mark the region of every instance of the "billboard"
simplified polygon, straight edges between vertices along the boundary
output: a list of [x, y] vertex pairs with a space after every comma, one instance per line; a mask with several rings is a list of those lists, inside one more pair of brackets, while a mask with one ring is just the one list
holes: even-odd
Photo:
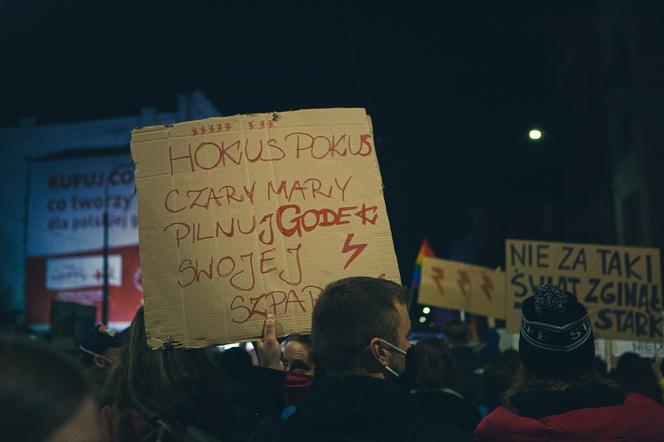
[[[120, 154], [113, 154], [58, 157], [31, 161], [28, 197], [28, 215], [26, 225], [27, 245], [25, 305], [26, 323], [34, 325], [49, 323], [49, 301], [56, 300], [94, 306], [97, 310], [97, 322], [101, 321], [104, 275], [104, 246], [107, 245], [109, 294], [109, 322], [128, 323], [143, 302], [139, 258], [136, 200], [134, 194], [134, 173], [128, 152], [124, 151]], [[105, 233], [104, 213], [108, 213], [108, 228]]]

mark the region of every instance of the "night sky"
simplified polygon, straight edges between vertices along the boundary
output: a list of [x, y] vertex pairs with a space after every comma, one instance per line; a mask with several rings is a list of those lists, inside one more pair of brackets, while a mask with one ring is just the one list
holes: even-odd
[[[586, 21], [591, 25], [595, 1], [573, 1], [365, 2], [347, 0], [336, 2], [171, 2], [17, 1], [0, 3], [0, 41], [2, 52], [0, 126], [13, 126], [23, 117], [36, 117], [38, 124], [137, 114], [141, 106], [152, 105], [163, 111], [175, 108], [175, 94], [201, 90], [224, 115], [321, 107], [365, 107], [372, 117], [396, 248], [405, 281], [422, 238], [427, 236], [440, 256], [446, 256], [454, 240], [463, 236], [470, 227], [471, 208], [487, 204], [547, 201], [555, 197], [556, 181], [541, 178], [554, 175], [557, 161], [555, 137], [560, 111], [556, 88], [556, 67], [568, 29]], [[527, 130], [535, 125], [547, 131], [548, 140], [538, 146], [528, 141]]]

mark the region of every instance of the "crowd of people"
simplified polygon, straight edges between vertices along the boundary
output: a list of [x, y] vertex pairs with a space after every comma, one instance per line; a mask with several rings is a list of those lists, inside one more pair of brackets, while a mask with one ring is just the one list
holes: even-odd
[[497, 345], [480, 348], [472, 343], [468, 324], [456, 319], [444, 324], [444, 339], [426, 338], [410, 342], [409, 291], [394, 282], [370, 277], [352, 277], [328, 284], [317, 301], [312, 316], [311, 335], [293, 335], [280, 342], [276, 335], [278, 317], [266, 314], [262, 339], [253, 344], [254, 354], [239, 346], [228, 350], [167, 348], [152, 351], [147, 345], [143, 308], [138, 311], [128, 330], [119, 334], [100, 325], [78, 344], [78, 361], [59, 353], [42, 342], [4, 335], [0, 342], [0, 393], [2, 441], [186, 441], [197, 442], [252, 441], [471, 441], [598, 440], [664, 441], [664, 420], [662, 362], [659, 358], [650, 361], [633, 354], [624, 354], [611, 374], [596, 355], [591, 319], [573, 294], [547, 284], [523, 302], [519, 349], [499, 352]]

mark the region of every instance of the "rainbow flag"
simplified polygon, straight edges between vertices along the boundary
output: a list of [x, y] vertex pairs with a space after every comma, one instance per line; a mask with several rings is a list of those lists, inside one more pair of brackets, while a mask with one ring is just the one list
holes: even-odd
[[[420, 247], [415, 263], [411, 279], [410, 290], [410, 295], [411, 304], [409, 310], [412, 314], [412, 309], [416, 304], [416, 295], [418, 292], [421, 280], [421, 276], [423, 257], [436, 257], [436, 254], [425, 237]], [[463, 316], [470, 327], [472, 335], [477, 342], [483, 342], [481, 330], [482, 326], [481, 322], [487, 323], [485, 317], [464, 312]], [[435, 308], [433, 313], [435, 318], [435, 322], [439, 324], [443, 324], [449, 320], [454, 319], [459, 319], [460, 312], [444, 308]]]
[[425, 238], [422, 243], [417, 256], [415, 263], [410, 285], [411, 293], [411, 299], [415, 293], [419, 288], [420, 283], [421, 279], [421, 272], [423, 257], [434, 257], [436, 256], [427, 239]]

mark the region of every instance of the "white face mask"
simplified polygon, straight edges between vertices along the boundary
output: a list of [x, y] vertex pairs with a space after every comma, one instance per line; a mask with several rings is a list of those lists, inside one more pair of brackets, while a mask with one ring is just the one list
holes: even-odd
[[[404, 356], [408, 353], [404, 350], [393, 344], [388, 341], [381, 338], [378, 338], [379, 340], [391, 349]], [[400, 376], [395, 370], [388, 366], [384, 366], [385, 370], [387, 371], [396, 378], [399, 378]]]

